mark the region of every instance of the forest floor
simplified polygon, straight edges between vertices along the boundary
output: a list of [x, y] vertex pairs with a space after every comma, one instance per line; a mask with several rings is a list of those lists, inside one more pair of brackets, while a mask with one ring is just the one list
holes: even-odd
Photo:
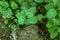
[[[13, 30], [9, 29], [11, 28], [5, 27], [4, 29], [4, 25], [3, 20], [0, 16], [0, 40], [13, 40], [10, 38], [12, 38], [11, 34]], [[49, 35], [50, 35], [47, 30], [48, 30], [45, 25], [45, 21], [44, 23], [36, 24], [38, 28], [38, 34], [40, 35], [42, 39], [40, 39], [40, 40], [44, 39], [42, 40], [52, 40]], [[21, 29], [24, 29], [26, 27], [25, 25], [20, 28]], [[17, 32], [19, 32], [18, 30]], [[22, 30], [20, 30], [20, 31], [21, 31]], [[19, 34], [18, 33], [18, 35], [19, 35]], [[57, 39], [56, 38], [56, 40], [57, 40]]]

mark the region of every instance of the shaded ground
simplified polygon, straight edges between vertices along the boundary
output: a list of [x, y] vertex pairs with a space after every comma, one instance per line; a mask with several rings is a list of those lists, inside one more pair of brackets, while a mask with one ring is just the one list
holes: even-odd
[[[24, 40], [24, 39], [29, 39], [30, 37], [31, 39], [34, 39], [34, 37], [38, 37], [36, 40], [51, 40], [50, 36], [49, 35], [48, 31], [47, 31], [46, 25], [45, 25], [47, 21], [47, 19], [43, 19], [43, 23], [40, 23], [40, 24], [36, 24], [36, 27], [38, 28], [38, 30], [35, 30], [35, 28], [31, 29], [31, 27], [29, 27], [30, 25], [29, 26], [24, 25], [19, 28], [15, 30], [12, 30], [7, 25], [4, 25], [3, 21], [4, 19], [2, 18], [2, 16], [0, 15], [0, 38], [1, 40], [12, 40], [15, 37], [16, 38], [16, 36], [19, 37], [16, 39], [19, 40], [20, 37], [22, 40]], [[40, 3], [39, 4], [37, 3], [37, 8], [36, 8], [38, 10], [37, 13], [35, 15], [39, 14], [40, 13], [44, 15], [46, 14], [45, 12], [46, 12], [45, 7], [44, 7], [46, 3], [44, 2], [40, 4]], [[10, 21], [9, 24], [10, 24], [10, 22], [14, 22], [12, 20], [9, 20]], [[25, 34], [29, 34], [29, 35], [25, 35]], [[33, 37], [31, 38], [31, 34]], [[29, 36], [29, 38], [27, 38], [27, 36]], [[13, 13], [14, 13], [14, 10], [13, 10]], [[26, 38], [23, 38], [23, 37], [26, 37]], [[56, 40], [59, 40], [59, 39], [56, 39]], [[6, 28], [5, 26], [7, 26]], [[31, 30], [33, 30], [32, 32]], [[35, 31], [37, 31], [36, 33]], [[12, 36], [11, 34], [13, 34]], [[15, 38], [14, 40], [16, 40]], [[13, 16], [14, 16], [15, 14]], [[26, 28], [26, 27], [28, 27]], [[31, 32], [29, 33], [29, 32]], [[9, 2], [9, 1], [8, 2]], [[31, 30], [30, 30], [31, 29]], [[32, 33], [33, 32], [33, 33]], [[33, 34], [33, 35], [32, 34]], [[20, 36], [19, 36], [20, 35]], [[38, 39], [39, 38], [39, 39]]]
[[[4, 27], [5, 26], [3, 22], [3, 18], [0, 16], [0, 38], [1, 40], [13, 40], [11, 38], [13, 38], [13, 37], [11, 37], [11, 34], [13, 32], [13, 30], [12, 31], [8, 27]], [[36, 27], [39, 29], [37, 31], [38, 31], [38, 34], [40, 38], [40, 40], [51, 40], [49, 36], [49, 33], [47, 32], [47, 29], [43, 23], [42, 24], [38, 24]], [[19, 32], [22, 31], [22, 33], [26, 33], [27, 31], [25, 32], [24, 30], [27, 30], [25, 29], [26, 26], [21, 27], [21, 30], [18, 30], [17, 33]], [[29, 28], [27, 27], [28, 30], [30, 30], [31, 28]], [[34, 28], [32, 30], [34, 29], [35, 30]], [[32, 31], [35, 32], [35, 31]], [[22, 30], [23, 30], [23, 31]], [[35, 33], [34, 34], [35, 34]], [[18, 34], [19, 35], [19, 34]], [[23, 34], [22, 34], [23, 35]], [[31, 35], [31, 34], [30, 34]], [[37, 34], [36, 35], [37, 35]]]
[[[39, 37], [39, 39], [37, 38], [37, 40], [51, 40], [50, 36], [49, 35], [48, 31], [47, 31], [47, 29], [45, 25], [47, 21], [47, 19], [43, 19], [44, 21], [43, 23], [40, 23], [40, 24], [36, 24], [36, 26], [32, 28], [31, 28], [32, 26], [29, 25], [29, 26], [27, 26], [25, 25], [17, 29], [15, 31], [10, 29], [9, 27], [5, 27], [4, 23], [3, 23], [3, 18], [0, 16], [0, 38], [1, 40], [12, 40], [14, 37], [13, 36], [14, 34], [17, 33], [18, 40], [21, 40], [19, 39], [20, 38], [22, 37], [22, 40], [24, 39], [23, 37], [26, 37], [27, 38], [27, 36], [29, 36], [33, 34], [36, 34], [32, 36], [38, 36]], [[24, 34], [28, 34], [28, 32], [30, 32], [29, 35], [24, 35]], [[35, 30], [36, 28], [35, 27], [37, 27], [38, 28], [38, 30]], [[31, 38], [34, 39], [34, 37]], [[11, 35], [13, 33], [13, 35]], [[20, 37], [19, 35], [21, 35]], [[56, 40], [58, 40], [57, 38]], [[36, 31], [38, 31], [36, 32]], [[34, 32], [32, 33], [32, 32]], [[16, 37], [16, 35], [15, 36]], [[30, 27], [29, 27], [30, 26]], [[30, 29], [31, 29], [31, 30]], [[29, 39], [29, 38], [28, 38]], [[15, 39], [14, 40], [15, 40]]]
[[10, 37], [10, 33], [5, 29], [4, 28], [3, 18], [2, 18], [0, 14], [0, 39], [3, 40], [11, 40]]

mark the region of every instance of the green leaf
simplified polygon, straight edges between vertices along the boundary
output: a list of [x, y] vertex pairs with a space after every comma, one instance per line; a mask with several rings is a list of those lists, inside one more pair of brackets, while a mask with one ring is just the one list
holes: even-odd
[[9, 7], [7, 10], [6, 9], [3, 15], [7, 18], [11, 18], [13, 14], [12, 15], [12, 11]]
[[16, 29], [17, 26], [14, 24], [10, 24], [10, 27], [12, 30]]
[[3, 4], [3, 1], [0, 1], [0, 6], [4, 5]]
[[40, 21], [45, 17], [41, 14], [37, 14], [39, 15], [36, 15], [38, 21]]
[[57, 26], [52, 25], [52, 27], [48, 27], [49, 34], [50, 33], [52, 33], [56, 30]]
[[4, 20], [4, 23], [7, 24], [8, 24], [8, 19]]
[[38, 3], [42, 3], [44, 1], [42, 0], [33, 0]]
[[46, 26], [49, 28], [52, 27], [52, 23], [51, 22], [47, 22]]
[[49, 34], [50, 32], [50, 36], [53, 40], [56, 36], [57, 38], [58, 32], [56, 30], [57, 26], [53, 26], [52, 24], [52, 27], [48, 28]]
[[0, 6], [4, 8], [8, 8], [9, 6], [8, 2], [6, 1], [0, 1]]
[[52, 24], [52, 27], [48, 28], [48, 30], [50, 34], [50, 38], [53, 39], [56, 37], [57, 37], [58, 33], [56, 30], [57, 26], [53, 26]]
[[8, 8], [9, 6], [8, 2], [7, 1], [3, 1], [3, 5], [1, 5], [5, 8]]
[[53, 18], [52, 21], [54, 25], [60, 25], [60, 20], [56, 18]]
[[17, 18], [16, 20], [15, 18], [14, 21], [17, 25], [18, 21]]
[[48, 10], [52, 8], [54, 8], [54, 4], [52, 3], [47, 4], [45, 6], [46, 10]]
[[27, 19], [25, 24], [36, 24], [37, 22], [37, 18], [34, 16], [32, 17], [28, 19]]
[[58, 36], [58, 32], [56, 31], [54, 31], [54, 32], [50, 34], [50, 37], [53, 39], [57, 37]]
[[44, 2], [51, 3], [52, 3], [52, 0], [44, 0]]
[[57, 32], [59, 32], [60, 34], [60, 27], [57, 27]]
[[18, 20], [18, 23], [21, 25], [23, 25], [26, 19], [24, 16], [20, 16]]
[[2, 15], [6, 18], [11, 18], [13, 14], [12, 15], [12, 10], [9, 8], [6, 10], [2, 8], [0, 11]]
[[16, 14], [17, 20], [18, 18], [18, 23], [21, 25], [23, 25], [26, 19], [26, 18], [23, 12], [19, 12]]
[[3, 10], [1, 6], [0, 9], [0, 13], [4, 13], [3, 12], [4, 8]]
[[57, 13], [55, 9], [51, 9], [47, 11], [49, 12], [46, 13], [46, 17], [49, 19], [54, 18], [57, 16]]
[[30, 7], [30, 5], [26, 2], [25, 2], [21, 4], [21, 10], [28, 10]]
[[13, 9], [17, 9], [18, 7], [17, 3], [13, 1], [9, 4], [11, 4], [11, 8]]
[[57, 6], [60, 1], [60, 0], [53, 0], [54, 5]]
[[30, 18], [34, 16], [36, 12], [36, 8], [34, 7], [29, 8], [31, 9], [26, 10], [26, 13], [25, 13], [28, 19], [29, 18]]
[[60, 20], [60, 12], [58, 15], [58, 16]]
[[26, 0], [16, 0], [16, 2], [20, 4], [20, 5]]
[[19, 12], [21, 11], [17, 12], [15, 16], [18, 18], [21, 16], [25, 16], [24, 11]]

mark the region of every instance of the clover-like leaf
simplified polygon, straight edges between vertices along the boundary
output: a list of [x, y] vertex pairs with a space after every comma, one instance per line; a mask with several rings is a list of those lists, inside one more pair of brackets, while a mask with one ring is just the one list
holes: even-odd
[[26, 16], [25, 18], [24, 13], [20, 12], [19, 11], [16, 15], [17, 19], [18, 19], [18, 23], [21, 25], [23, 25], [26, 19]]
[[29, 8], [31, 9], [26, 10], [26, 13], [25, 13], [28, 19], [29, 18], [30, 18], [34, 16], [36, 12], [36, 8], [34, 7]]
[[7, 1], [3, 1], [3, 5], [1, 5], [5, 8], [8, 8], [9, 6], [8, 2]]
[[38, 3], [42, 3], [44, 1], [42, 0], [33, 0]]
[[6, 11], [5, 9], [5, 13], [3, 15], [7, 18], [11, 18], [13, 14], [12, 15], [12, 11], [9, 7]]
[[54, 8], [54, 4], [52, 3], [47, 4], [45, 6], [46, 10], [48, 10], [52, 8]]
[[18, 7], [17, 3], [13, 1], [9, 4], [11, 4], [11, 8], [13, 9], [17, 9]]
[[5, 19], [4, 22], [6, 24], [8, 24], [8, 19]]
[[37, 22], [37, 18], [34, 16], [26, 20], [26, 24], [36, 24]]
[[20, 16], [18, 20], [18, 22], [21, 26], [22, 25], [25, 23], [26, 19], [24, 16]]
[[45, 17], [41, 14], [37, 14], [39, 15], [36, 15], [38, 21], [40, 21]]
[[52, 27], [52, 23], [51, 22], [47, 22], [46, 26], [49, 28]]
[[59, 4], [60, 0], [53, 0], [54, 5], [57, 6]]
[[55, 18], [53, 19], [52, 20], [53, 24], [56, 25], [60, 25], [60, 20], [56, 18]]
[[55, 9], [49, 9], [47, 13], [46, 12], [46, 16], [48, 19], [55, 18], [57, 15], [57, 13]]
[[16, 0], [16, 2], [20, 4], [20, 5], [26, 0]]
[[14, 24], [10, 24], [10, 26], [9, 26], [12, 30], [16, 29], [17, 26]]
[[58, 36], [58, 32], [56, 31], [54, 31], [54, 32], [50, 34], [50, 37], [53, 39], [57, 37]]

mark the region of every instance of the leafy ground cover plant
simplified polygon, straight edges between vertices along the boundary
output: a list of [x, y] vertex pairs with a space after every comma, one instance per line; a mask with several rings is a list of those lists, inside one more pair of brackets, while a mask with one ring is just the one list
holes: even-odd
[[[50, 38], [53, 39], [59, 36], [60, 34], [60, 0], [0, 0], [0, 12], [1, 18], [2, 16], [4, 20], [3, 21], [3, 22], [5, 25], [6, 26], [10, 29], [13, 30], [19, 27], [22, 27], [24, 25], [28, 25], [41, 24], [39, 23], [43, 24], [42, 23], [47, 27], [45, 28], [48, 28], [48, 32], [50, 33]], [[47, 23], [46, 21], [45, 24], [44, 23], [45, 20], [42, 19], [47, 19]], [[5, 28], [4, 26], [3, 28]]]

